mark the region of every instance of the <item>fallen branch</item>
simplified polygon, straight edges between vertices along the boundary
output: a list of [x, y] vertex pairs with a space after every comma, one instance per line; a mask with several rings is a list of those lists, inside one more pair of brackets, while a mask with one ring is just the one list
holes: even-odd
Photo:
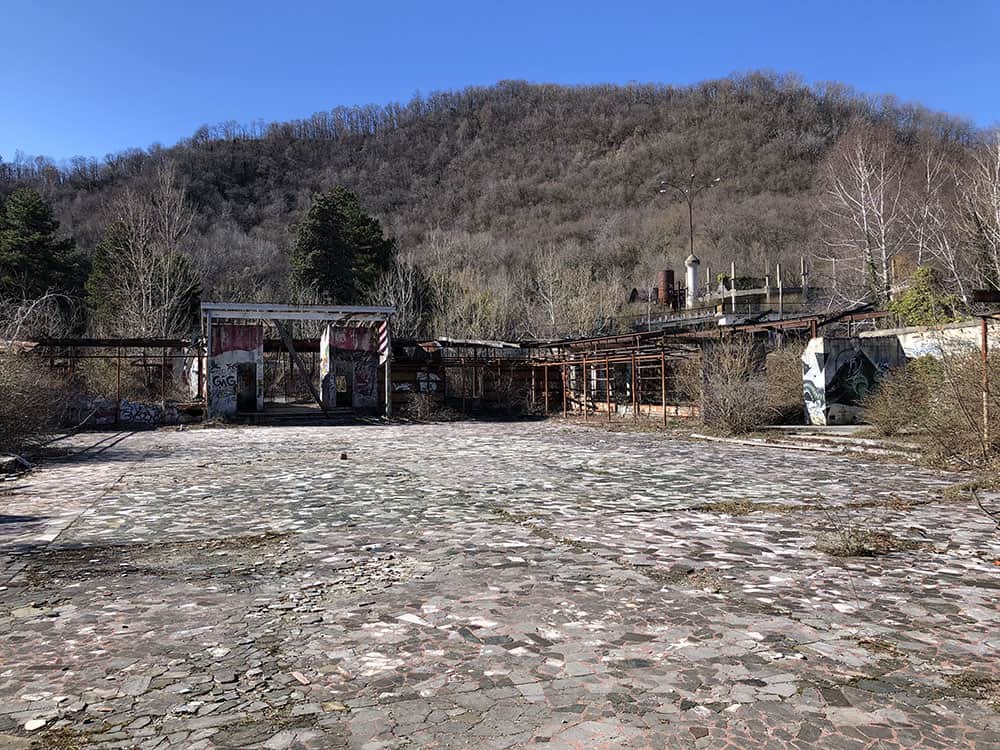
[[983, 504], [980, 498], [974, 489], [970, 489], [970, 491], [977, 504], [984, 514], [992, 520], [1000, 531], [1000, 514], [988, 510]]

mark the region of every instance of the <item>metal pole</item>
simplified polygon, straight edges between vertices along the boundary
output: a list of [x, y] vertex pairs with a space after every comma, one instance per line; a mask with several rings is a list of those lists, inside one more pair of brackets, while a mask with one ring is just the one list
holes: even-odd
[[981, 318], [981, 346], [982, 368], [982, 419], [983, 423], [982, 430], [984, 451], [988, 452], [990, 449], [990, 437], [989, 388], [988, 347], [988, 321], [985, 316]]
[[608, 421], [610, 422], [612, 417], [611, 414], [611, 406], [612, 382], [610, 368], [610, 364], [608, 359], [606, 356], [605, 361], [606, 389], [606, 397]]
[[545, 363], [544, 368], [544, 409], [547, 416], [549, 412], [549, 365]]
[[589, 420], [588, 395], [587, 368], [586, 356], [584, 357], [583, 362], [583, 408], [585, 420]]
[[634, 420], [638, 421], [637, 400], [637, 382], [636, 357], [634, 350], [632, 354], [631, 371], [632, 398], [633, 416]]
[[204, 419], [210, 419], [211, 393], [212, 389], [210, 371], [212, 356], [213, 333], [212, 316], [210, 311], [206, 316], [206, 343], [205, 366], [205, 396]]
[[779, 262], [776, 266], [778, 293], [778, 308], [779, 320], [783, 318], [783, 291], [781, 271], [781, 265]]
[[203, 389], [205, 376], [204, 367], [205, 362], [202, 358], [202, 352], [205, 342], [204, 315], [201, 319], [202, 334], [201, 341], [196, 343], [194, 350], [194, 354], [197, 367], [197, 397], [204, 400], [205, 394]]
[[165, 418], [166, 408], [166, 389], [165, 380], [166, 358], [166, 351], [164, 347], [161, 351], [161, 409]]
[[385, 416], [387, 420], [392, 417], [391, 374], [392, 346], [391, 348], [391, 324], [388, 317], [385, 322], [386, 328], [386, 342], [385, 365], [385, 371], [384, 375], [385, 381]]
[[661, 352], [661, 395], [662, 421], [665, 428], [667, 421], [666, 402], [667, 404], [665, 385], [666, 381], [665, 374], [665, 353]]
[[736, 284], [735, 265], [735, 261], [731, 261], [730, 285], [731, 297], [731, 306], [734, 317], [736, 313]]
[[567, 369], [565, 364], [561, 364], [562, 395], [563, 407], [563, 418], [567, 418]]
[[119, 422], [120, 416], [121, 392], [121, 347], [117, 347], [116, 352], [116, 401], [115, 422], [116, 426]]
[[[690, 255], [694, 255], [694, 239], [693, 216], [693, 199], [689, 191], [687, 194], [687, 201], [689, 209], [689, 225], [690, 247]], [[692, 180], [692, 189], [693, 187], [693, 178]]]

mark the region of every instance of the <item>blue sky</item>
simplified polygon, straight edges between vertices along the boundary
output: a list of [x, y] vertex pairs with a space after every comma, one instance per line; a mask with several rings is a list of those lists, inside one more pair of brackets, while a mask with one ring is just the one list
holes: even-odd
[[867, 93], [888, 93], [991, 126], [1000, 122], [1000, 0], [909, 0], [758, 2], [589, 2], [522, 2], [484, 3], [451, 1], [316, 2], [89, 0], [0, 0], [3, 75], [0, 93], [0, 156], [10, 159], [16, 150], [62, 159], [75, 155], [98, 156], [125, 148], [174, 143], [204, 124], [295, 119], [341, 104], [406, 101], [415, 94], [514, 79], [567, 84], [634, 81], [684, 84], [754, 69], [798, 72], [807, 82], [839, 80]]

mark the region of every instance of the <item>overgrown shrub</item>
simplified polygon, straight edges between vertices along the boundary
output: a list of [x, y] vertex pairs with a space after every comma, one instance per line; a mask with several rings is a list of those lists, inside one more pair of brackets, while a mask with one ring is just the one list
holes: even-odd
[[706, 343], [701, 360], [700, 385], [700, 397], [702, 420], [707, 426], [727, 434], [736, 434], [750, 432], [767, 423], [767, 382], [764, 371], [764, 348], [751, 337], [733, 337], [723, 341]]
[[797, 345], [789, 345], [768, 353], [766, 359], [767, 413], [766, 417], [768, 422], [776, 424], [801, 424], [804, 420], [803, 375], [801, 356], [803, 348]]
[[909, 281], [909, 287], [905, 292], [889, 303], [888, 308], [900, 321], [905, 326], [925, 326], [938, 325], [961, 319], [956, 313], [962, 306], [961, 299], [945, 291], [939, 275], [932, 267], [920, 266], [912, 274]]
[[67, 393], [61, 382], [26, 356], [9, 354], [0, 356], [0, 449], [0, 453], [20, 453], [29, 451], [49, 438], [58, 430], [67, 405]]
[[442, 421], [449, 421], [458, 417], [457, 413], [447, 407], [441, 398], [433, 393], [416, 392], [409, 394], [406, 403], [401, 411], [403, 417], [421, 422]]
[[888, 374], [879, 383], [877, 389], [862, 402], [865, 420], [877, 429], [880, 435], [890, 437], [918, 428], [926, 410], [936, 381], [941, 377], [935, 360], [926, 357], [912, 361]]
[[918, 442], [932, 461], [981, 466], [996, 463], [1000, 458], [1000, 374], [1000, 356], [992, 353], [988, 366], [992, 376], [987, 397], [992, 422], [989, 440], [983, 433], [982, 360], [979, 351], [971, 350], [963, 353], [947, 355], [938, 359], [926, 357], [908, 363], [883, 379], [877, 391], [864, 401], [865, 417], [882, 435], [893, 435], [903, 432], [910, 433], [909, 439]]

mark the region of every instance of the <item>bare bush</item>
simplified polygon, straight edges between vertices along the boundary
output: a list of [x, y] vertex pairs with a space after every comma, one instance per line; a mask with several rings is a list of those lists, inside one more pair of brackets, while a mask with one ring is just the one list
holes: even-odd
[[884, 377], [879, 384], [878, 388], [863, 401], [865, 421], [874, 426], [880, 435], [890, 437], [915, 429], [929, 400], [928, 389], [934, 378], [931, 374], [935, 368], [935, 361], [923, 358], [911, 362]]
[[899, 537], [889, 532], [853, 525], [817, 535], [815, 546], [817, 550], [836, 557], [869, 557], [903, 551], [919, 549], [922, 543]]
[[67, 406], [67, 390], [63, 384], [26, 355], [8, 354], [0, 356], [0, 392], [4, 393], [0, 401], [0, 453], [23, 453], [35, 448], [58, 431]]
[[766, 357], [766, 373], [768, 421], [779, 424], [801, 424], [804, 420], [803, 376], [801, 356], [804, 347], [797, 345], [783, 347], [768, 353]]
[[439, 397], [433, 393], [416, 392], [410, 394], [405, 405], [402, 410], [402, 415], [406, 418], [420, 422], [449, 421], [458, 417], [457, 413], [447, 407]]
[[39, 338], [65, 336], [79, 321], [82, 314], [75, 300], [65, 295], [50, 293], [34, 299], [0, 299], [0, 343]]
[[[737, 434], [750, 432], [767, 423], [767, 385], [763, 364], [764, 355], [763, 348], [751, 337], [732, 337], [724, 341], [707, 343], [703, 352], [700, 371], [700, 398], [702, 419], [705, 425], [727, 434]], [[690, 370], [686, 375], [689, 381], [683, 389], [692, 395], [694, 391]]]
[[[925, 453], [932, 461], [970, 465], [990, 465], [1000, 459], [1000, 442], [995, 429], [989, 437], [984, 433], [982, 408], [983, 400], [981, 354], [975, 350], [957, 354], [949, 354], [938, 359], [922, 358], [908, 363], [885, 378], [877, 391], [864, 402], [866, 419], [884, 435], [893, 435], [902, 432], [912, 433], [912, 438], [923, 446]], [[1000, 416], [1000, 385], [994, 379], [986, 396], [991, 414]], [[988, 366], [995, 373], [1000, 365], [1000, 356], [992, 353]]]

